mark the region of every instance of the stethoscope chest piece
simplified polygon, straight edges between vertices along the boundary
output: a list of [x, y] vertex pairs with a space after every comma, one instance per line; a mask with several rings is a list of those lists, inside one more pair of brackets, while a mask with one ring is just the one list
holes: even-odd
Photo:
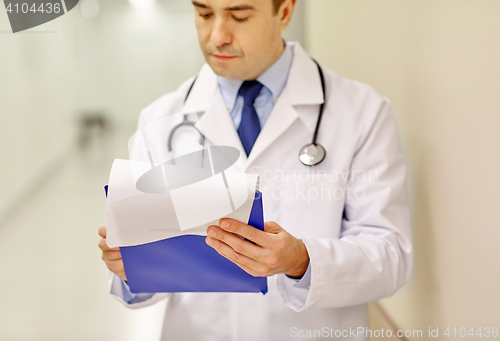
[[304, 165], [309, 166], [314, 166], [322, 162], [326, 156], [326, 152], [324, 148], [319, 144], [308, 144], [301, 149], [299, 155], [299, 159]]

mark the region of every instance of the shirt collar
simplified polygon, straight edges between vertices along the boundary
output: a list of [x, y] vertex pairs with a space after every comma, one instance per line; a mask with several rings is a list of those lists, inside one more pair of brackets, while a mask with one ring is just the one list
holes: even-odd
[[[271, 65], [266, 71], [257, 78], [257, 80], [270, 90], [275, 100], [282, 92], [286, 84], [293, 57], [293, 46], [284, 41], [285, 47], [283, 52], [276, 62]], [[223, 77], [217, 76], [218, 83], [222, 96], [226, 103], [233, 107], [240, 87], [243, 81], [231, 80]]]
[[256, 79], [261, 83], [270, 90], [273, 95], [275, 99], [280, 95], [286, 84], [293, 57], [293, 51], [291, 46], [285, 42], [285, 48], [283, 52], [276, 62], [261, 75]]

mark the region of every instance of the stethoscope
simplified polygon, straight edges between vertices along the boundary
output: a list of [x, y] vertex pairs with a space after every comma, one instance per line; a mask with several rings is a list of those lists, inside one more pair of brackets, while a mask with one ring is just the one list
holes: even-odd
[[[319, 129], [320, 126], [326, 100], [326, 96], [324, 75], [318, 62], [313, 59], [316, 64], [317, 65], [321, 82], [323, 96], [324, 100], [320, 107], [318, 118], [313, 136], [312, 143], [308, 144], [301, 148], [299, 155], [299, 159], [301, 163], [307, 166], [314, 166], [320, 164], [325, 158], [326, 152], [323, 146], [316, 142]], [[167, 147], [170, 154], [172, 151], [172, 141], [176, 131], [183, 126], [189, 126], [195, 129], [199, 136], [199, 143], [203, 146], [205, 141], [205, 137], [195, 125], [196, 124], [188, 120], [188, 114], [183, 115], [183, 121], [174, 127], [169, 134]], [[184, 102], [187, 100], [197, 78], [195, 78], [186, 95]]]

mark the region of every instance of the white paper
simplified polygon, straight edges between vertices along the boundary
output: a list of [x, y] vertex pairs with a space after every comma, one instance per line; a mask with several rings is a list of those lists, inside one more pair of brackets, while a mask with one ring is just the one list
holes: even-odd
[[107, 233], [107, 245], [113, 247], [138, 245], [186, 234], [205, 235], [209, 225], [217, 225], [220, 219], [226, 217], [243, 222], [248, 222], [258, 183], [258, 175], [244, 173], [243, 160], [237, 148], [225, 146], [208, 146], [200, 134], [195, 128], [184, 125], [176, 129], [175, 137], [172, 142], [173, 152], [168, 151], [168, 135], [164, 132], [173, 130], [179, 123], [188, 121], [199, 128], [199, 113], [186, 113], [182, 112], [164, 117], [153, 122], [138, 130], [129, 140], [129, 156], [131, 160], [115, 160], [111, 170], [108, 186], [107, 215], [108, 220]]
[[[117, 159], [113, 164], [108, 185], [107, 216], [108, 221], [107, 234], [107, 243], [109, 247], [130, 246], [148, 243], [185, 234], [206, 235], [206, 229], [211, 225], [217, 225], [220, 219], [226, 217], [243, 222], [248, 222], [256, 190], [258, 175], [241, 173], [237, 176], [233, 174], [228, 176], [229, 191], [238, 201], [234, 211], [230, 208], [228, 192], [224, 185], [221, 174], [214, 176], [190, 186], [182, 187], [171, 191], [167, 190], [162, 193], [145, 193], [137, 190], [135, 176], [152, 168], [149, 163]], [[239, 177], [239, 181], [234, 181], [235, 177]]]

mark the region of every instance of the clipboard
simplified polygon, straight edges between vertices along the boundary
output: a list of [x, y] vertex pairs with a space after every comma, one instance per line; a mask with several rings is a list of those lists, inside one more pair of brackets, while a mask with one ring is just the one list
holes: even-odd
[[[253, 292], [267, 294], [267, 277], [255, 277], [249, 274], [232, 262], [219, 254], [205, 242], [205, 236], [193, 235], [184, 235], [139, 245], [120, 247], [128, 284], [132, 293], [183, 292]], [[248, 222], [247, 224], [264, 231], [264, 223], [262, 201], [262, 194], [257, 190]], [[107, 195], [107, 184], [105, 190]]]

